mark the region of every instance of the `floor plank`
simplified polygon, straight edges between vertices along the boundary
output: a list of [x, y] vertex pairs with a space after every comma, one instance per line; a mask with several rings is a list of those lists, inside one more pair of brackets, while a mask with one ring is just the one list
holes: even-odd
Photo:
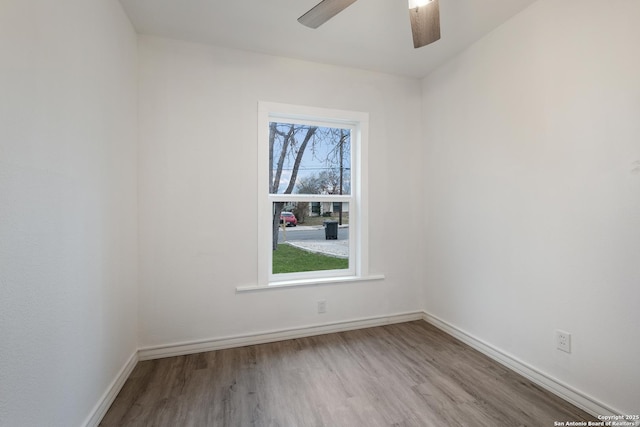
[[142, 362], [138, 364], [100, 424], [104, 427], [141, 426], [263, 426], [267, 427], [286, 426], [376, 427], [399, 426], [553, 426], [555, 421], [594, 421], [594, 418], [427, 323], [418, 321], [386, 326]]

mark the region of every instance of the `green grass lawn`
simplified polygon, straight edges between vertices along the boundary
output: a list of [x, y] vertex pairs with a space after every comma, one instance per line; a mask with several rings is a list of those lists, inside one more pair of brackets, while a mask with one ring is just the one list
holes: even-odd
[[287, 244], [278, 244], [278, 249], [273, 252], [273, 274], [325, 270], [344, 269], [348, 269], [348, 259], [338, 258], [320, 254], [313, 253], [296, 248]]

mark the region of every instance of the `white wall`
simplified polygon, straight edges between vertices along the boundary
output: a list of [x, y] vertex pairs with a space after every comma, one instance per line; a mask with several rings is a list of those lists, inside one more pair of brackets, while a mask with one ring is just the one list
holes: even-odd
[[[420, 308], [419, 267], [415, 231], [420, 229], [419, 195], [414, 190], [420, 179], [420, 156], [414, 155], [420, 131], [421, 88], [418, 80], [148, 37], [139, 38], [140, 63], [140, 347], [220, 337], [412, 311]], [[257, 108], [258, 100], [370, 112], [370, 257], [372, 273], [384, 273], [387, 280], [236, 294], [236, 286], [257, 285]], [[316, 300], [327, 300], [327, 314], [316, 314]], [[405, 221], [412, 227], [399, 227], [399, 221]]]
[[[139, 72], [136, 76], [136, 38], [117, 1], [4, 1], [0, 21], [0, 257], [0, 425], [80, 425], [136, 348], [413, 311], [421, 308], [625, 413], [638, 413], [640, 344], [636, 304], [640, 299], [640, 61], [638, 55], [640, 3], [633, 0], [606, 3], [541, 0], [425, 79], [423, 85], [411, 79], [148, 37], [139, 38]], [[370, 180], [371, 271], [387, 275], [384, 281], [236, 294], [235, 287], [256, 283], [257, 100], [365, 111], [371, 113]], [[558, 327], [573, 333], [573, 354], [555, 351], [552, 334]], [[137, 219], [140, 230], [140, 300], [137, 296]], [[139, 185], [136, 189], [136, 123], [140, 145]], [[316, 315], [315, 302], [327, 299], [328, 314]]]
[[137, 311], [136, 104], [136, 36], [118, 1], [61, 0], [57, 1], [3, 0], [0, 13], [0, 182], [0, 426], [79, 426], [88, 418], [94, 406], [137, 347]]
[[[540, 0], [423, 80], [427, 213], [425, 306], [427, 311], [624, 413], [640, 413], [640, 330], [638, 304], [640, 297], [640, 37], [640, 2], [633, 0], [596, 1]], [[574, 334], [572, 355], [555, 350], [554, 331], [559, 328]]]

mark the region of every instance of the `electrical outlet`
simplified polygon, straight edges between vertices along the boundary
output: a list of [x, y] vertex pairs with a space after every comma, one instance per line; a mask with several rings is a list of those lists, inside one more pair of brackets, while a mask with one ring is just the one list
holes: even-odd
[[571, 354], [571, 334], [567, 332], [559, 330], [556, 330], [556, 341], [557, 349], [564, 351]]
[[324, 300], [322, 300], [317, 302], [317, 310], [319, 314], [326, 313], [326, 301]]

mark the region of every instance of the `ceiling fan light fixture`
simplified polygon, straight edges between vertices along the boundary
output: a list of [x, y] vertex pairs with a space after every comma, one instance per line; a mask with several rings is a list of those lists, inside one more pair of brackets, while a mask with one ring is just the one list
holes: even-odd
[[409, 10], [414, 48], [419, 48], [432, 43], [440, 39], [439, 0], [424, 0], [409, 0]]
[[434, 0], [408, 0], [409, 9], [413, 9], [424, 6], [433, 1]]
[[[412, 35], [414, 48], [418, 48], [440, 40], [439, 0], [408, 0], [409, 11]], [[321, 0], [318, 4], [298, 18], [298, 22], [310, 28], [317, 28], [358, 0]]]

